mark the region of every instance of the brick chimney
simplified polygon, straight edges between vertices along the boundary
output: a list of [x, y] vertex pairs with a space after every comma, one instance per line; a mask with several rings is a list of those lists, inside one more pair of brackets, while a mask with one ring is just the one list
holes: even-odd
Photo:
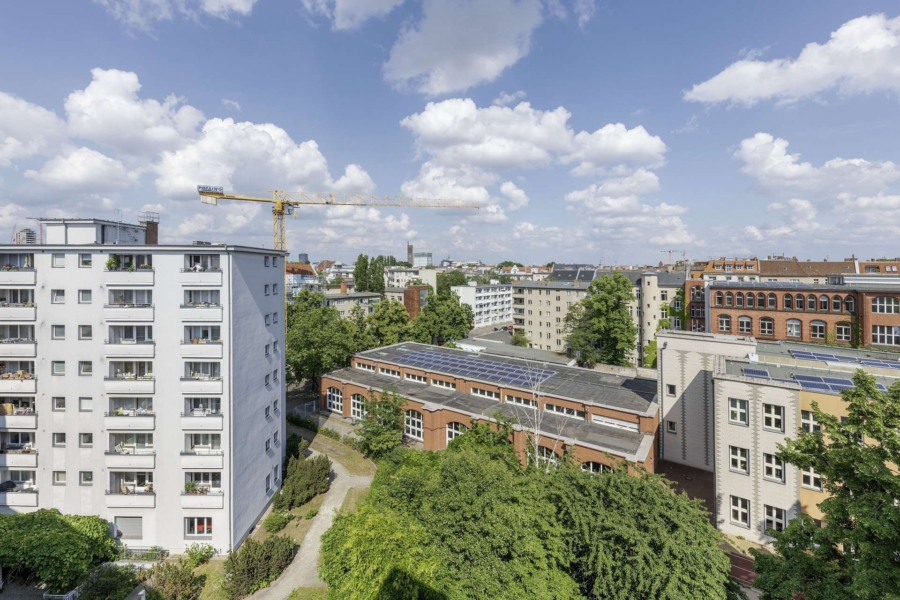
[[159, 228], [159, 214], [152, 212], [142, 212], [138, 214], [140, 226], [141, 225], [146, 227], [145, 242], [148, 245], [159, 245], [159, 240], [158, 236]]
[[347, 283], [342, 281], [340, 284], [340, 293], [345, 296], [348, 292], [348, 287]]

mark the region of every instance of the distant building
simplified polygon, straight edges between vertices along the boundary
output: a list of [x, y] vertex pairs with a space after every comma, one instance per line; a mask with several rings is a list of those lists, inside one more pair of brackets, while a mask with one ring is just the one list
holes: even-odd
[[350, 317], [355, 306], [360, 305], [363, 309], [365, 315], [372, 314], [377, 303], [381, 301], [381, 296], [377, 293], [362, 292], [358, 293], [348, 293], [332, 295], [327, 295], [325, 304], [338, 310], [340, 316], [346, 319]]
[[23, 228], [15, 233], [15, 239], [14, 243], [18, 245], [27, 244], [37, 244], [37, 238], [36, 234], [33, 229], [27, 228]]
[[303, 263], [307, 263], [309, 262], [308, 253], [298, 253], [298, 262]]
[[418, 280], [427, 285], [431, 285], [433, 290], [437, 291], [437, 269], [388, 267], [384, 270], [385, 283], [385, 287], [394, 287], [405, 288], [412, 282]]
[[404, 305], [410, 318], [416, 318], [425, 307], [427, 303], [427, 298], [431, 290], [428, 285], [410, 285], [406, 287], [387, 287], [385, 291], [385, 299], [389, 301], [392, 300], [399, 302]]
[[477, 285], [472, 282], [465, 286], [452, 286], [451, 289], [460, 297], [460, 302], [469, 305], [473, 311], [475, 328], [512, 323], [512, 285], [508, 284]]
[[413, 265], [414, 255], [413, 246], [411, 243], [407, 243], [407, 262], [411, 265]]
[[413, 254], [412, 267], [429, 267], [433, 266], [433, 258], [431, 252], [415, 252]]
[[296, 263], [287, 263], [285, 266], [285, 288], [289, 298], [297, 294], [303, 289], [307, 289], [313, 292], [318, 292], [322, 291], [322, 284], [320, 278], [311, 265], [301, 262]]

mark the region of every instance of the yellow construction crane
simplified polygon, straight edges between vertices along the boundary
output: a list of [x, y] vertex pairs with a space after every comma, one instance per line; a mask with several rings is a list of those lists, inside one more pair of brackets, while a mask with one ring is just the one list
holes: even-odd
[[232, 200], [268, 203], [272, 204], [274, 249], [287, 251], [284, 215], [294, 215], [294, 207], [304, 205], [333, 206], [389, 206], [411, 208], [479, 209], [475, 204], [452, 199], [435, 199], [398, 196], [394, 197], [386, 196], [382, 197], [370, 195], [302, 192], [288, 192], [277, 190], [262, 192], [270, 196], [257, 196], [246, 194], [226, 194], [221, 186], [198, 185], [197, 189], [203, 203], [217, 205], [219, 200]]

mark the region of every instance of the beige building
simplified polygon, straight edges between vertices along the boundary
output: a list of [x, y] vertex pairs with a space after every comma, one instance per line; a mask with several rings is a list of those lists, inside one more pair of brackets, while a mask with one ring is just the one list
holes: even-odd
[[328, 295], [327, 294], [325, 304], [337, 309], [341, 317], [348, 318], [352, 315], [353, 310], [357, 305], [362, 306], [365, 315], [371, 314], [374, 310], [376, 304], [381, 301], [381, 295], [377, 293], [361, 292], [359, 293], [351, 293]]
[[384, 270], [385, 287], [405, 288], [412, 282], [416, 280], [421, 280], [424, 284], [432, 286], [432, 289], [437, 290], [437, 270], [433, 268], [412, 268], [390, 267]]

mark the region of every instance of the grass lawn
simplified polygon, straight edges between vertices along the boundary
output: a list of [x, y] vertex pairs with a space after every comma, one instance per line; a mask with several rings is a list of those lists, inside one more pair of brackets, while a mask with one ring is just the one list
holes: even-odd
[[318, 435], [308, 430], [288, 425], [288, 433], [296, 433], [311, 441], [311, 449], [315, 450], [342, 464], [352, 476], [370, 476], [375, 474], [375, 466], [373, 462], [366, 458], [356, 450], [342, 443], [322, 435]]
[[[307, 503], [290, 511], [295, 516], [283, 530], [279, 531], [274, 535], [287, 535], [291, 537], [297, 545], [301, 544], [311, 525], [311, 519], [305, 519], [305, 515], [312, 509], [318, 510], [322, 505], [325, 498], [325, 494], [320, 494]], [[264, 528], [261, 521], [250, 537], [261, 542], [268, 538], [270, 535]]]
[[206, 580], [200, 595], [200, 600], [226, 600], [227, 596], [222, 586], [225, 581], [225, 559], [220, 560], [213, 560], [196, 568], [193, 572], [199, 576], [205, 576]]
[[369, 487], [350, 487], [348, 490], [343, 503], [339, 512], [351, 512], [355, 511], [360, 502], [363, 500], [369, 490]]
[[326, 588], [314, 587], [304, 587], [295, 589], [288, 597], [287, 600], [318, 600], [326, 598]]

